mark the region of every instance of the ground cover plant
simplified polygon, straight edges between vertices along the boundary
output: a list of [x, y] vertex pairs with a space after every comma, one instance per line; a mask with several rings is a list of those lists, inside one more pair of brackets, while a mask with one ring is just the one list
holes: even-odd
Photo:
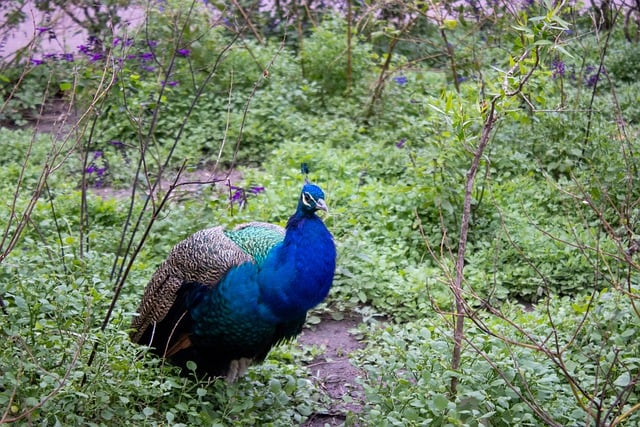
[[[130, 4], [146, 17], [139, 26], [121, 27], [109, 12], [125, 5], [108, 0], [84, 26], [92, 36], [65, 53], [39, 52], [37, 38], [55, 31], [55, 25], [38, 27], [28, 48], [1, 63], [0, 156], [0, 423], [54, 425], [435, 425], [501, 426], [520, 425], [635, 425], [640, 421], [639, 266], [638, 105], [637, 9], [617, 2], [594, 2], [589, 8], [572, 2], [475, 3], [363, 2], [254, 4], [168, 1]], [[309, 335], [317, 324], [344, 321], [356, 343], [347, 345], [348, 356], [316, 339], [283, 345], [237, 384], [180, 377], [176, 370], [129, 341], [127, 328], [148, 278], [174, 244], [202, 227], [256, 220], [285, 223], [303, 179], [299, 171], [303, 161], [326, 193], [331, 213], [323, 219], [335, 237], [339, 253], [337, 273], [329, 299], [309, 319]], [[327, 356], [349, 358], [354, 369], [333, 388], [331, 372], [318, 373]], [[20, 23], [25, 1], [0, 5], [7, 18], [3, 32]]]

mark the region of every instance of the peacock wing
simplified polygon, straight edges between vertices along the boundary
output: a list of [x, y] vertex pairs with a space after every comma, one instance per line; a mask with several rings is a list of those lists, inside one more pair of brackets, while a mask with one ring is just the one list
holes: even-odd
[[271, 247], [283, 239], [284, 231], [281, 227], [267, 223], [253, 222], [236, 226], [232, 231], [226, 231], [221, 226], [201, 230], [174, 246], [167, 258], [153, 275], [145, 289], [138, 311], [138, 315], [132, 319], [130, 339], [134, 342], [140, 342], [147, 329], [163, 319], [174, 304], [178, 291], [184, 282], [197, 282], [210, 286], [216, 286], [230, 269], [246, 262], [254, 262], [261, 263]]

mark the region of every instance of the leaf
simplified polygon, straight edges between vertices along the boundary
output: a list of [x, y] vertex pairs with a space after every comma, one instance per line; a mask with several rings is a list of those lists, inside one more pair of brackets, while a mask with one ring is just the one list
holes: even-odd
[[60, 83], [59, 87], [61, 91], [68, 91], [72, 89], [72, 84], [69, 82], [64, 82]]
[[629, 338], [636, 335], [636, 329], [634, 328], [629, 328], [622, 332], [621, 337], [628, 338]]
[[565, 56], [573, 59], [575, 56], [572, 54], [562, 46], [561, 45], [557, 45], [552, 48], [560, 52]]
[[316, 325], [320, 323], [321, 323], [321, 318], [318, 316], [316, 316], [312, 315], [307, 318], [307, 322], [310, 324]]
[[332, 319], [338, 321], [344, 320], [344, 313], [340, 312], [332, 312], [331, 315]]
[[432, 401], [435, 408], [440, 411], [443, 411], [448, 407], [449, 401], [444, 395], [440, 394], [435, 394], [433, 397]]
[[629, 373], [630, 372], [625, 372], [619, 376], [614, 382], [614, 386], [615, 385], [619, 387], [625, 387], [629, 385], [631, 381], [631, 377]]
[[457, 26], [457, 21], [452, 19], [446, 19], [443, 24], [443, 28], [449, 30], [454, 30]]

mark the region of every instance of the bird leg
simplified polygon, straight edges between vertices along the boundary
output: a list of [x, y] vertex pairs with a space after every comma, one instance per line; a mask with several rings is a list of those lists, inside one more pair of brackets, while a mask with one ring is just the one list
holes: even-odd
[[253, 363], [253, 359], [247, 358], [239, 358], [241, 359], [231, 361], [226, 377], [227, 383], [230, 384], [234, 383], [238, 378], [245, 375], [248, 369]]

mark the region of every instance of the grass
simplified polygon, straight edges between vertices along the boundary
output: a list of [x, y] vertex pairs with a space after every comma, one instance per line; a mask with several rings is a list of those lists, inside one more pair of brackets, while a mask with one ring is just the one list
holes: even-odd
[[[128, 340], [127, 328], [148, 278], [174, 244], [200, 228], [258, 220], [285, 224], [301, 184], [300, 163], [309, 163], [311, 180], [324, 187], [331, 213], [324, 218], [339, 247], [338, 269], [329, 299], [313, 316], [357, 312], [363, 319], [356, 332], [366, 347], [351, 354], [367, 402], [360, 414], [340, 413], [347, 425], [632, 425], [637, 422], [638, 331], [637, 200], [637, 155], [633, 70], [618, 58], [628, 48], [617, 26], [606, 45], [578, 15], [569, 33], [563, 30], [568, 11], [520, 10], [521, 29], [499, 20], [481, 29], [482, 43], [467, 30], [474, 24], [460, 21], [445, 28], [455, 56], [415, 61], [422, 50], [406, 43], [419, 39], [439, 47], [438, 29], [424, 22], [393, 52], [384, 33], [364, 29], [354, 37], [349, 81], [344, 20], [332, 17], [303, 35], [302, 44], [268, 37], [262, 43], [244, 34], [238, 41], [221, 27], [211, 28], [204, 9], [193, 15], [169, 1], [143, 37], [128, 47], [132, 59], [120, 67], [88, 59], [59, 65], [81, 77], [70, 86], [57, 84], [66, 74], [37, 67], [5, 86], [17, 93], [2, 109], [3, 119], [20, 125], [21, 109], [59, 87], [58, 95], [87, 112], [65, 139], [28, 130], [0, 129], [0, 189], [6, 196], [0, 208], [5, 238], [0, 244], [0, 340], [0, 420], [19, 424], [168, 425], [299, 425], [334, 406], [304, 367], [316, 356], [316, 349], [286, 344], [271, 353], [268, 360], [235, 385], [185, 378]], [[480, 141], [491, 100], [499, 112], [471, 194], [471, 214], [462, 286], [466, 312], [460, 366], [452, 369], [454, 293], [467, 172]], [[232, 190], [225, 181], [209, 180], [180, 195], [153, 186], [157, 179], [170, 184], [182, 169], [222, 172], [237, 166], [243, 177]], [[137, 190], [123, 198], [98, 198], [92, 188]], [[608, 73], [596, 86], [591, 77], [602, 53]], [[525, 50], [529, 53], [513, 76], [504, 73]], [[520, 97], [502, 97], [501, 90], [524, 86]], [[465, 77], [455, 85], [450, 77], [452, 62]], [[113, 86], [99, 85], [103, 70], [113, 77]], [[43, 87], [39, 74], [50, 74], [54, 86]], [[149, 52], [155, 54], [154, 70], [145, 69]], [[22, 73], [16, 68], [2, 72], [9, 77]], [[452, 377], [459, 381], [456, 393], [451, 390]], [[564, 64], [565, 75], [559, 75], [558, 60]]]

